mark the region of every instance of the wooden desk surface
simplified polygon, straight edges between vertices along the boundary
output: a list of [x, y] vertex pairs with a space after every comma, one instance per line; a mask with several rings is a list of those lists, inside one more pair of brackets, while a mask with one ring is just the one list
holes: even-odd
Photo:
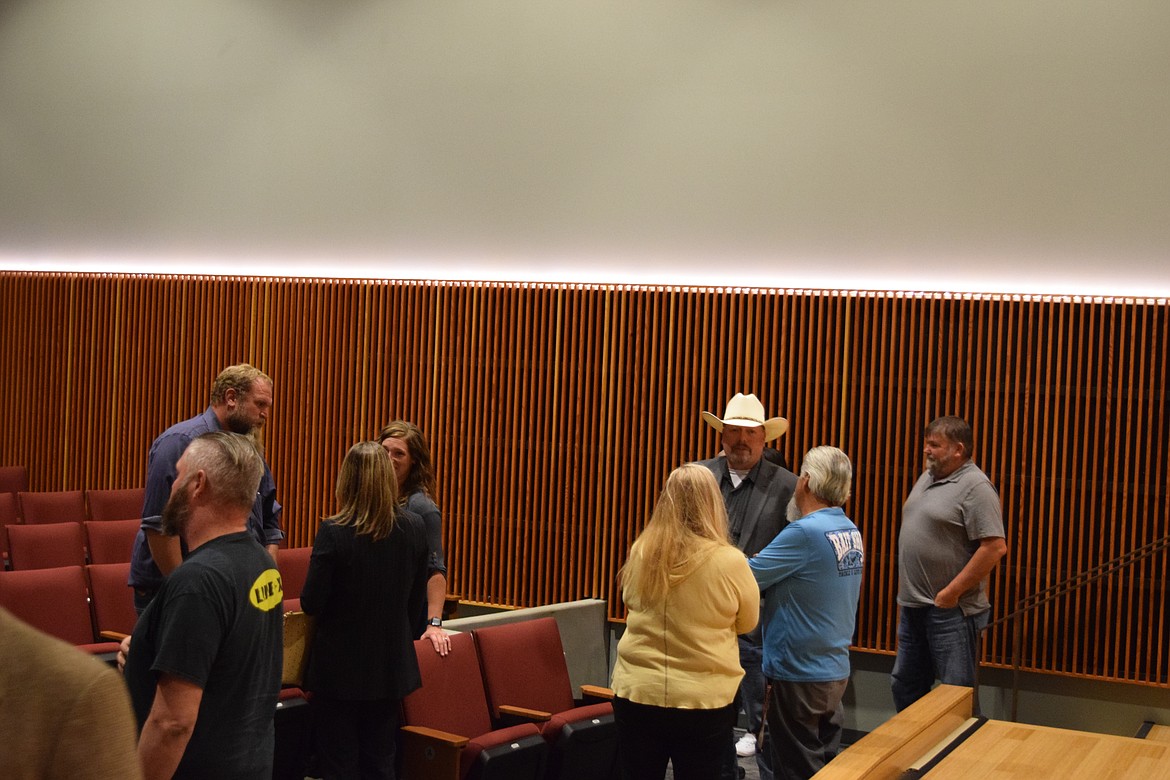
[[816, 774], [816, 780], [895, 780], [920, 757], [971, 717], [972, 701], [972, 689], [940, 684], [927, 695], [868, 734], [845, 750]]
[[1170, 726], [1155, 724], [1150, 730], [1145, 738], [1154, 741], [1170, 743]]
[[988, 721], [925, 776], [930, 780], [992, 780], [1056, 778], [1103, 780], [1170, 780], [1170, 743], [995, 721]]

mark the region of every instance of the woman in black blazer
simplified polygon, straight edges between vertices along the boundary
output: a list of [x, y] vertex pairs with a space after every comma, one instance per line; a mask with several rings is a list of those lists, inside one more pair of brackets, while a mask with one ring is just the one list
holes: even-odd
[[362, 442], [351, 447], [342, 464], [336, 490], [340, 511], [324, 520], [317, 533], [301, 600], [302, 610], [317, 617], [315, 638], [310, 652], [305, 687], [313, 693], [319, 767], [325, 778], [394, 778], [395, 743], [401, 699], [421, 685], [413, 644], [412, 621], [425, 604], [428, 569], [427, 543], [421, 518], [399, 506], [394, 469], [384, 448], [376, 442]]

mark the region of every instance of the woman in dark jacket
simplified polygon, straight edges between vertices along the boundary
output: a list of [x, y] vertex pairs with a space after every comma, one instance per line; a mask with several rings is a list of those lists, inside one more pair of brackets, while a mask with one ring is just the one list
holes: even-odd
[[395, 473], [385, 450], [376, 442], [361, 442], [351, 447], [342, 464], [336, 490], [340, 511], [325, 519], [318, 530], [301, 599], [303, 611], [318, 618], [304, 686], [312, 692], [316, 712], [318, 761], [325, 778], [394, 778], [394, 754], [401, 699], [421, 685], [413, 644], [412, 622], [425, 603], [428, 568], [427, 542], [421, 518], [399, 506]]

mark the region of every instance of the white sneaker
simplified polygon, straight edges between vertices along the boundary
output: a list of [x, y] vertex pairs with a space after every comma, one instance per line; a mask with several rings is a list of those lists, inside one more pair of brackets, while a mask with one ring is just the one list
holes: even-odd
[[738, 757], [749, 757], [754, 755], [757, 751], [757, 742], [755, 734], [748, 732], [736, 742], [736, 752]]

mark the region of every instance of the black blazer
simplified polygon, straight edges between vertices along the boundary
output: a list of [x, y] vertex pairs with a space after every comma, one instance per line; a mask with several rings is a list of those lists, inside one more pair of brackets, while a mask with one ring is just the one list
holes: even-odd
[[[791, 472], [765, 459], [761, 459], [741, 530], [738, 547], [749, 557], [755, 555], [771, 542], [787, 524], [786, 513], [787, 505], [795, 490], [796, 478]], [[719, 485], [729, 472], [725, 455], [697, 462], [711, 471]]]
[[318, 619], [306, 673], [305, 688], [319, 694], [345, 700], [400, 699], [422, 685], [413, 646], [413, 620], [425, 606], [428, 550], [422, 520], [412, 512], [401, 510], [392, 534], [374, 543], [368, 535], [357, 535], [353, 527], [324, 522], [318, 530], [301, 599], [302, 610]]

